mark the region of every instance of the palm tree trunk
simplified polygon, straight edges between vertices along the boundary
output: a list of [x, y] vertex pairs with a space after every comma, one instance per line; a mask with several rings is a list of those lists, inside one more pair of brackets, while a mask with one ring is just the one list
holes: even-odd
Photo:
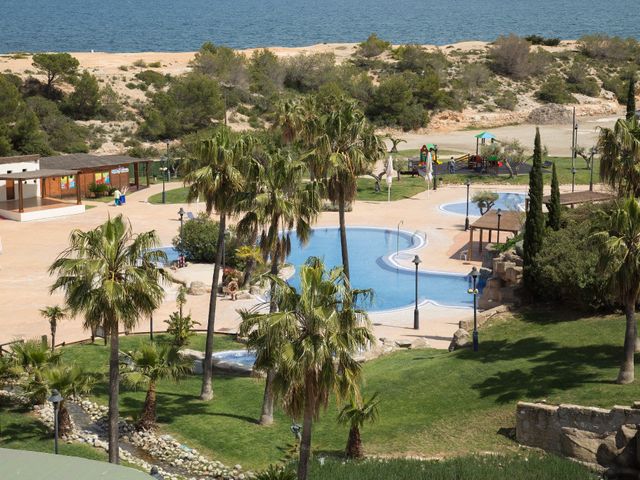
[[354, 425], [350, 428], [348, 440], [346, 448], [346, 457], [354, 459], [359, 459], [363, 457], [362, 449], [362, 445], [360, 432], [358, 426]]
[[150, 430], [154, 428], [156, 424], [156, 407], [157, 403], [156, 392], [156, 386], [154, 381], [150, 381], [147, 392], [141, 416], [137, 424], [138, 429]]
[[634, 380], [634, 358], [637, 335], [637, 325], [635, 319], [635, 298], [627, 301], [625, 306], [626, 326], [624, 345], [624, 360], [620, 368], [617, 380], [617, 383], [622, 384], [632, 383]]
[[243, 280], [241, 284], [241, 287], [245, 287], [250, 281], [251, 275], [255, 266], [255, 260], [251, 259], [248, 259], [246, 263], [244, 272], [243, 273]]
[[273, 424], [274, 397], [273, 388], [273, 380], [275, 376], [275, 371], [272, 369], [268, 369], [265, 383], [265, 387], [264, 391], [262, 408], [260, 420], [260, 425], [269, 425]]
[[221, 212], [219, 223], [219, 231], [217, 243], [216, 259], [214, 267], [211, 290], [207, 328], [207, 332], [205, 354], [203, 369], [203, 379], [200, 399], [209, 401], [213, 398], [212, 380], [213, 372], [212, 358], [213, 350], [213, 342], [217, 299], [219, 278], [223, 252], [225, 231], [226, 227], [226, 215]]
[[56, 328], [56, 324], [55, 322], [51, 322], [50, 329], [51, 327], [51, 351], [53, 352], [55, 348], [55, 344]]
[[[261, 425], [269, 425], [273, 424], [274, 393], [273, 392], [273, 380], [275, 376], [275, 371], [272, 369], [268, 369], [265, 384], [260, 422]], [[278, 247], [276, 243], [271, 256], [272, 257], [270, 273], [275, 276], [278, 273], [279, 263]], [[276, 285], [274, 281], [271, 281], [270, 290], [270, 299], [274, 299], [275, 295], [275, 289]], [[278, 309], [274, 301], [270, 301], [270, 313], [273, 313]]]
[[118, 428], [119, 414], [118, 398], [119, 396], [119, 346], [118, 323], [114, 321], [115, 325], [111, 325], [110, 338], [109, 380], [109, 395], [108, 430], [109, 462], [119, 464], [119, 432]]
[[64, 401], [62, 401], [59, 406], [58, 415], [58, 430], [60, 436], [65, 436], [71, 433], [72, 431], [71, 419], [69, 413], [67, 409]]
[[346, 232], [345, 209], [345, 202], [344, 193], [342, 187], [340, 187], [339, 197], [338, 201], [339, 211], [339, 223], [340, 233], [341, 249], [343, 265], [344, 272], [347, 279], [350, 279], [349, 266], [348, 252]]
[[314, 392], [309, 379], [306, 380], [305, 395], [305, 403], [302, 435], [300, 447], [300, 453], [297, 471], [297, 480], [307, 480], [308, 472], [308, 466], [311, 450], [311, 440], [313, 420], [315, 409], [315, 399]]

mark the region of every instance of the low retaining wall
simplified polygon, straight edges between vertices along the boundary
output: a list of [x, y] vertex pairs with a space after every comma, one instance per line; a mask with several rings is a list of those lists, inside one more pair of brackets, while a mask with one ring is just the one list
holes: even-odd
[[[512, 308], [508, 305], [501, 305], [496, 307], [486, 310], [477, 314], [477, 323], [478, 327], [480, 327], [494, 316], [502, 313], [509, 312]], [[469, 332], [473, 330], [473, 318], [471, 315], [471, 318], [459, 321], [459, 328], [465, 330]]]

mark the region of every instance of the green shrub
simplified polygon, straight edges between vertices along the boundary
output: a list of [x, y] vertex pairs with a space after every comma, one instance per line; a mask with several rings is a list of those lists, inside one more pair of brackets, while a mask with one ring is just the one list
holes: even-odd
[[286, 87], [294, 89], [300, 92], [305, 93], [316, 91], [323, 85], [335, 79], [337, 72], [335, 64], [335, 55], [332, 53], [317, 53], [309, 55], [301, 54], [290, 58], [285, 61], [285, 76], [284, 83]]
[[542, 249], [536, 257], [534, 272], [535, 284], [534, 289], [537, 296], [542, 299], [561, 302], [567, 304], [596, 309], [611, 304], [605, 286], [605, 280], [597, 268], [599, 253], [590, 242], [591, 230], [591, 220], [597, 207], [591, 205], [569, 210], [564, 210], [562, 217], [564, 224], [558, 231], [547, 229]]
[[388, 49], [391, 45], [390, 42], [384, 40], [379, 38], [376, 33], [372, 33], [367, 39], [367, 40], [359, 44], [357, 51], [357, 54], [362, 56], [366, 58], [372, 58], [378, 56]]
[[133, 62], [133, 66], [140, 68], [146, 68], [147, 66], [146, 62], [142, 59], [139, 59]]
[[547, 38], [537, 35], [530, 35], [524, 38], [533, 45], [556, 46], [560, 44], [561, 40], [558, 38]]
[[89, 192], [90, 192], [97, 198], [106, 196], [110, 194], [110, 186], [106, 184], [100, 184], [92, 183], [89, 187]]
[[518, 99], [517, 95], [511, 91], [505, 91], [495, 98], [495, 102], [496, 106], [502, 109], [513, 111], [517, 107]]
[[607, 35], [599, 34], [593, 35], [585, 35], [579, 39], [578, 46], [581, 53], [590, 58], [602, 60], [609, 62], [618, 62], [631, 59], [638, 54], [639, 49], [638, 42], [633, 39], [623, 39], [616, 36], [612, 37]]
[[573, 103], [576, 101], [567, 88], [566, 82], [560, 76], [551, 76], [545, 81], [536, 94], [537, 98], [543, 102], [561, 104]]
[[172, 312], [169, 319], [164, 321], [168, 324], [167, 332], [171, 337], [171, 341], [173, 346], [180, 348], [188, 346], [190, 337], [194, 335], [193, 328], [199, 323], [192, 319], [191, 314], [181, 316], [179, 312]]
[[191, 63], [194, 71], [217, 79], [222, 82], [227, 84], [244, 88], [248, 87], [248, 79], [245, 56], [228, 47], [215, 45], [210, 42], [206, 42], [195, 55], [194, 59]]
[[74, 119], [81, 120], [87, 120], [96, 117], [102, 108], [102, 97], [97, 78], [86, 70], [75, 83], [74, 91], [68, 96], [63, 105], [63, 110]]
[[135, 78], [141, 81], [148, 86], [152, 86], [157, 89], [161, 89], [167, 85], [169, 80], [166, 76], [158, 72], [151, 70], [145, 70], [135, 74]]
[[527, 78], [528, 76], [541, 74], [544, 70], [546, 59], [545, 55], [541, 53], [534, 53], [530, 52], [530, 44], [525, 39], [521, 38], [514, 34], [507, 36], [500, 36], [494, 43], [489, 52], [490, 66], [494, 72], [519, 80]]
[[583, 94], [592, 97], [597, 97], [600, 93], [600, 86], [595, 78], [586, 74], [588, 68], [586, 64], [579, 62], [574, 62], [573, 64], [567, 73], [567, 82], [568, 88], [571, 92]]
[[161, 68], [161, 66], [162, 66], [160, 61], [155, 61], [157, 62], [152, 62], [146, 65], [150, 68]]

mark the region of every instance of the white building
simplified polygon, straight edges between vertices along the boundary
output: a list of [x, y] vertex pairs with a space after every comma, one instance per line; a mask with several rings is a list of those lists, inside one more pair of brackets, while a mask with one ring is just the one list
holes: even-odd
[[[0, 175], [22, 172], [30, 172], [39, 170], [39, 155], [24, 155], [22, 156], [0, 157]], [[4, 202], [16, 200], [18, 193], [15, 180], [0, 180], [0, 202]], [[26, 199], [40, 196], [40, 182], [37, 178], [23, 182], [23, 197]]]

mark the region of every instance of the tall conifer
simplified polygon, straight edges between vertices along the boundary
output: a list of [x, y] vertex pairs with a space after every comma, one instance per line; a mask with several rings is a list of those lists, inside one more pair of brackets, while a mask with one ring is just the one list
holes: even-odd
[[542, 150], [539, 130], [537, 127], [536, 132], [534, 147], [532, 167], [530, 174], [529, 189], [529, 207], [526, 216], [523, 250], [524, 250], [523, 261], [523, 273], [525, 286], [532, 292], [535, 283], [534, 266], [535, 257], [541, 249], [543, 240], [544, 230], [544, 218], [542, 208], [543, 187], [542, 168]]

